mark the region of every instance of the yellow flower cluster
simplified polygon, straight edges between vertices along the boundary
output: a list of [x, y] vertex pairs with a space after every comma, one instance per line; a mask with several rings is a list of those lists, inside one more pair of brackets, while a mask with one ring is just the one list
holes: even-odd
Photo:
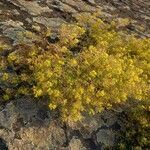
[[[116, 31], [110, 24], [106, 24], [101, 20], [94, 17], [84, 16], [77, 16], [78, 24], [65, 24], [60, 28], [59, 37], [60, 40], [54, 44], [49, 43], [49, 45], [43, 48], [38, 45], [19, 47], [16, 52], [12, 52], [5, 58], [9, 66], [13, 67], [13, 71], [12, 75], [17, 76], [17, 85], [22, 86], [18, 89], [14, 88], [11, 90], [17, 89], [13, 93], [13, 95], [24, 94], [34, 95], [35, 97], [48, 96], [50, 101], [49, 108], [53, 109], [59, 108], [61, 112], [63, 120], [71, 120], [76, 121], [82, 118], [82, 113], [85, 111], [92, 114], [102, 111], [104, 107], [110, 107], [114, 104], [118, 103], [122, 103], [129, 99], [129, 98], [141, 100], [149, 100], [148, 90], [149, 91], [148, 81], [150, 66], [149, 57], [150, 59], [150, 39], [138, 39], [132, 36], [128, 36]], [[0, 86], [1, 84], [1, 80], [8, 80], [8, 76], [7, 72], [1, 65], [3, 77], [0, 80]], [[73, 49], [77, 49], [78, 53], [74, 54]], [[4, 99], [8, 99], [8, 96], [4, 95]]]

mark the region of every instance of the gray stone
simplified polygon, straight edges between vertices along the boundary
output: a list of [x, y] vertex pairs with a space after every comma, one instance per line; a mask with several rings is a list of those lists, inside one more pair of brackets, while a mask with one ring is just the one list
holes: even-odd
[[55, 4], [51, 5], [51, 7], [52, 5], [54, 9], [55, 8], [63, 12], [77, 13], [77, 10], [76, 10], [72, 7], [68, 5], [63, 3], [64, 2], [59, 1], [55, 1]]
[[86, 149], [80, 140], [73, 137], [73, 140], [72, 138], [69, 144], [69, 150], [86, 150]]
[[113, 146], [115, 141], [115, 136], [114, 132], [108, 129], [107, 130], [105, 129], [106, 130], [102, 129], [100, 130], [99, 131], [96, 135], [97, 137], [97, 142], [103, 145], [105, 146], [103, 147], [112, 146]]
[[97, 129], [103, 127], [101, 126], [105, 126], [105, 123], [102, 119], [100, 114], [98, 114], [94, 116], [88, 116], [87, 114], [81, 122], [79, 126], [83, 128], [80, 129], [80, 131], [82, 134], [84, 138], [90, 138], [92, 133], [97, 130]]
[[14, 44], [25, 43], [32, 43], [34, 41], [39, 39], [40, 38], [33, 33], [24, 29], [24, 28], [19, 25], [22, 23], [17, 24], [17, 23], [16, 21], [16, 26], [13, 26], [14, 21], [13, 23], [12, 21], [12, 27], [9, 27], [9, 23], [10, 23], [9, 21], [7, 25], [4, 24], [1, 26], [0, 27], [3, 31], [3, 33], [5, 36], [6, 37], [7, 37], [14, 41]]
[[49, 28], [54, 28], [55, 26], [55, 28], [59, 26], [63, 23], [65, 23], [63, 22], [65, 21], [60, 18], [54, 18], [40, 17], [37, 17], [33, 18], [33, 20], [34, 22], [42, 24]]
[[95, 1], [96, 0], [85, 0], [91, 4], [96, 4]]
[[0, 113], [0, 126], [7, 129], [11, 130], [13, 123], [17, 122], [16, 121], [16, 118], [18, 114], [16, 113], [16, 109], [12, 102], [11, 102], [4, 108], [6, 109], [1, 110]]
[[[40, 106], [34, 100], [30, 99], [27, 99], [23, 98], [25, 99], [20, 99], [16, 101], [8, 103], [4, 109], [0, 112], [0, 137], [2, 137], [7, 143], [9, 150], [30, 150], [35, 149], [40, 150], [45, 149], [43, 150], [56, 149], [60, 149], [66, 141], [66, 138], [65, 133], [61, 126], [59, 126], [59, 123], [54, 121], [47, 113], [48, 110], [46, 108], [42, 110]], [[43, 114], [39, 114], [39, 112], [41, 113]]]
[[18, 0], [19, 4], [20, 3], [22, 9], [23, 7], [25, 11], [26, 10], [32, 15], [39, 15], [44, 12], [47, 12], [48, 13], [53, 11], [47, 6], [45, 7], [41, 7], [36, 1], [32, 1]]

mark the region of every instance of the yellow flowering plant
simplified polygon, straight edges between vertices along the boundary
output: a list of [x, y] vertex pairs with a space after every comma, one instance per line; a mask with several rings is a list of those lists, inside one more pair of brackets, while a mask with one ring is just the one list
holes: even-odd
[[[149, 101], [149, 74], [150, 64], [149, 60], [150, 56], [150, 38], [140, 39], [131, 35], [127, 35], [120, 32], [116, 31], [114, 25], [105, 23], [100, 19], [93, 16], [80, 15], [76, 17], [78, 23], [66, 24], [62, 25], [59, 30], [59, 40], [55, 43], [49, 43], [46, 40], [43, 45], [39, 43], [31, 45], [18, 45], [16, 50], [11, 52], [7, 57], [0, 56], [0, 71], [2, 75], [0, 79], [0, 87], [4, 93], [2, 98], [8, 99], [14, 96], [17, 97], [23, 95], [29, 95], [38, 98], [45, 96], [49, 98], [49, 108], [54, 109], [58, 108], [61, 112], [62, 119], [68, 121], [68, 120], [75, 121], [82, 119], [82, 113], [86, 112], [90, 114], [94, 114], [102, 111], [105, 107], [110, 108], [114, 104], [118, 104], [126, 102], [130, 98], [139, 101]], [[9, 80], [10, 78], [14, 80]]]

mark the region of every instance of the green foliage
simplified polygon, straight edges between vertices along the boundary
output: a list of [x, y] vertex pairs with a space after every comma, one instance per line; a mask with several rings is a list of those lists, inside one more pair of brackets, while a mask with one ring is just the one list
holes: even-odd
[[110, 108], [113, 104], [124, 103], [130, 98], [135, 99], [138, 101], [142, 100], [149, 101], [148, 89], [149, 91], [148, 81], [150, 65], [149, 59], [150, 57], [150, 39], [139, 39], [132, 36], [128, 36], [120, 32], [117, 32], [114, 23], [108, 24], [99, 19], [94, 16], [90, 17], [85, 15], [79, 15], [77, 18], [77, 23], [69, 24], [65, 24], [60, 27], [59, 34], [59, 42], [51, 44], [44, 37], [42, 43], [38, 43], [31, 45], [21, 44], [13, 48], [11, 53], [6, 56], [0, 56], [0, 69], [1, 75], [0, 82], [0, 86], [3, 92], [3, 99], [6, 100], [23, 95], [28, 95], [36, 97], [45, 97], [49, 99], [49, 105], [50, 109], [54, 109], [58, 108], [61, 112], [63, 120], [67, 120], [76, 121], [82, 118], [82, 113], [85, 112], [92, 114], [102, 111], [104, 107]]
[[125, 118], [123, 118], [124, 126], [125, 130], [121, 132], [120, 133], [120, 140], [117, 145], [119, 145], [114, 149], [125, 150], [148, 150], [150, 145], [150, 112], [149, 103], [147, 102], [133, 102], [133, 100], [131, 104], [131, 101], [128, 107], [125, 111]]

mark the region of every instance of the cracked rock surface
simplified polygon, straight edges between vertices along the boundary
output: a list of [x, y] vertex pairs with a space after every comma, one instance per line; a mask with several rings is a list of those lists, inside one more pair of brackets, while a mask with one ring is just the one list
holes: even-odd
[[93, 117], [87, 116], [85, 118], [82, 122], [72, 124], [66, 123], [62, 123], [58, 118], [57, 112], [52, 112], [48, 109], [46, 105], [41, 105], [41, 102], [33, 101], [33, 99], [27, 98], [20, 98], [22, 99], [15, 100], [8, 103], [0, 109], [0, 148], [5, 147], [11, 150], [98, 150], [103, 149], [108, 146], [113, 146], [115, 143], [115, 137], [120, 128], [115, 128], [117, 122], [118, 126], [122, 126], [116, 119], [119, 114], [111, 111], [102, 112], [102, 114], [98, 114]]
[[60, 25], [64, 22], [69, 22], [73, 20], [73, 16], [78, 13], [86, 12], [91, 14], [97, 11], [101, 10], [101, 18], [105, 18], [107, 20], [111, 20], [115, 18], [118, 19], [123, 18], [127, 18], [132, 21], [125, 29], [129, 31], [138, 35], [142, 37], [150, 37], [150, 4], [149, 0], [108, 0], [52, 0], [0, 0], [0, 38], [1, 42], [6, 41], [12, 44], [17, 44], [21, 41], [30, 42], [34, 39], [29, 39], [29, 37], [25, 37], [21, 40], [19, 34], [25, 31], [30, 34], [31, 31], [35, 35], [35, 30], [42, 31], [47, 28], [51, 28], [55, 31], [59, 25]]
[[[85, 119], [80, 122], [73, 124], [66, 124], [59, 121], [57, 112], [52, 112], [44, 105], [39, 102], [31, 100], [30, 98], [24, 98], [15, 100], [4, 105], [0, 106], [0, 150], [73, 150], [102, 150], [113, 145], [117, 142], [116, 139], [117, 132], [124, 127], [118, 117], [123, 111], [114, 112], [112, 111], [106, 111], [101, 114], [98, 114], [93, 117], [85, 115]], [[65, 22], [71, 22], [74, 18], [73, 16], [78, 13], [86, 12], [91, 14], [97, 10], [101, 10], [101, 15], [100, 17], [109, 21], [113, 19], [127, 18], [133, 22], [124, 28], [129, 32], [134, 33], [141, 37], [150, 37], [150, 0], [0, 0], [0, 43], [6, 43], [12, 45], [18, 44], [23, 41], [29, 43], [39, 38], [37, 33], [52, 27], [52, 32], [56, 32], [58, 26]], [[32, 32], [32, 38], [29, 36]]]

